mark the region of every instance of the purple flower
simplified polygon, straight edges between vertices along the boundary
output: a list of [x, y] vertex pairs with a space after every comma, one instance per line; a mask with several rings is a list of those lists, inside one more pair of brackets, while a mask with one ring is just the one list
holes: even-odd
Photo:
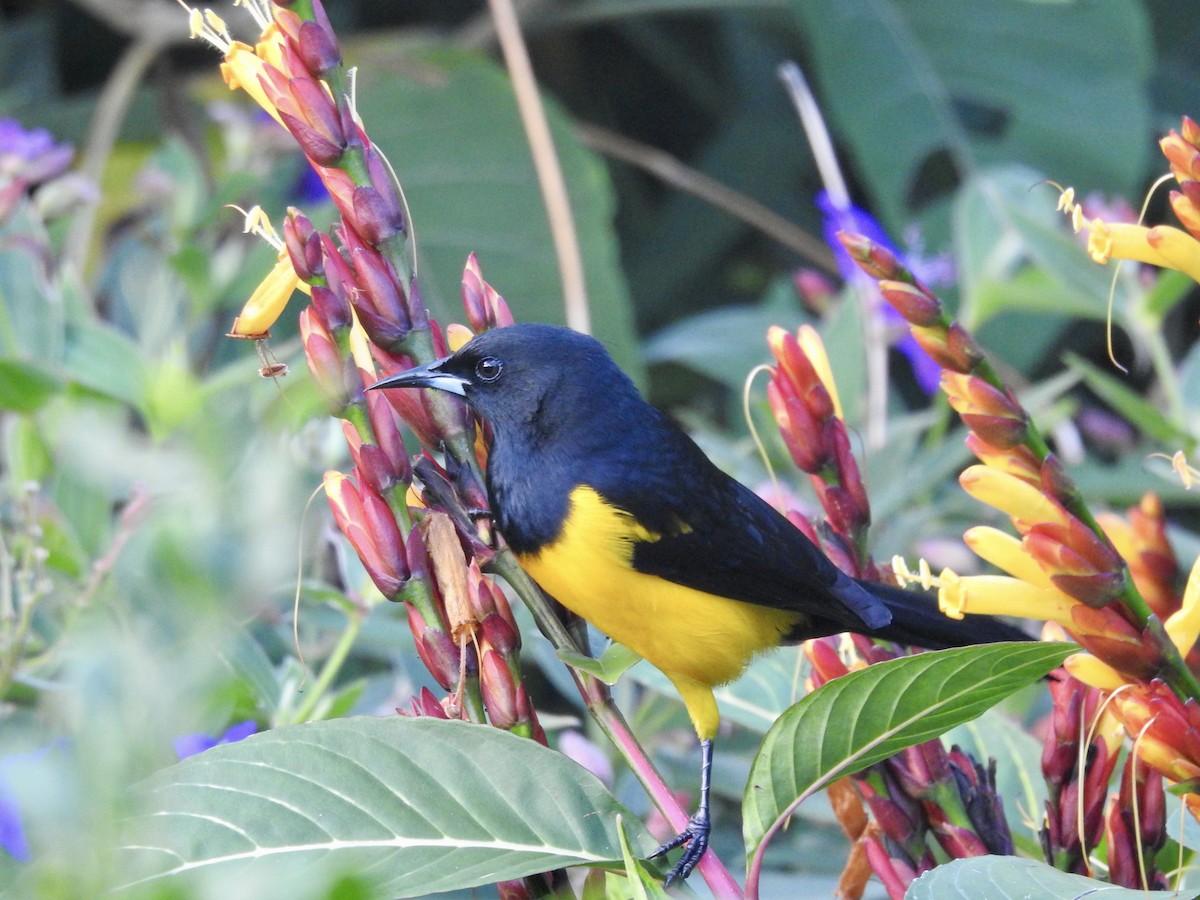
[[17, 758], [16, 756], [0, 758], [0, 846], [19, 862], [27, 862], [30, 858], [30, 851], [25, 835], [16, 799], [8, 783], [10, 777], [7, 772], [10, 767], [9, 763]]
[[27, 130], [14, 119], [0, 118], [0, 181], [20, 181], [26, 187], [32, 187], [49, 180], [62, 173], [69, 165], [73, 156], [73, 147], [68, 144], [56, 144], [49, 132], [44, 129]]
[[[838, 269], [844, 281], [864, 285], [864, 276], [835, 235], [840, 231], [858, 233], [887, 248], [898, 257], [904, 258], [896, 249], [879, 223], [867, 212], [852, 205], [840, 209], [823, 189], [816, 195], [816, 203], [822, 214], [825, 240], [834, 252]], [[908, 360], [918, 384], [927, 395], [937, 391], [940, 381], [941, 369], [915, 341], [901, 316], [888, 303], [881, 303], [885, 320], [891, 326], [904, 326], [903, 334], [896, 342], [896, 346]], [[869, 282], [873, 290], [875, 283]]]
[[257, 732], [257, 722], [253, 720], [247, 720], [230, 726], [219, 738], [200, 733], [188, 735], [177, 738], [172, 742], [175, 751], [180, 760], [202, 752], [220, 744], [227, 744], [239, 741]]
[[28, 768], [50, 751], [65, 746], [66, 742], [61, 739], [29, 752], [9, 754], [0, 758], [0, 847], [19, 862], [28, 862], [31, 856], [17, 800], [17, 787], [29, 778]]

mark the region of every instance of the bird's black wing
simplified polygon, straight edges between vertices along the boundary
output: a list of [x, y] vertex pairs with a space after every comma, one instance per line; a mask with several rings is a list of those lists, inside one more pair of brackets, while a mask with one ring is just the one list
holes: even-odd
[[649, 464], [645, 453], [638, 471], [623, 471], [594, 485], [606, 500], [625, 510], [658, 538], [636, 543], [632, 563], [637, 570], [716, 595], [763, 606], [787, 610], [837, 626], [825, 631], [881, 629], [892, 621], [887, 605], [838, 569], [803, 533], [761, 498], [714, 466], [694, 443], [679, 431], [659, 431], [653, 458], [672, 461], [668, 469]]

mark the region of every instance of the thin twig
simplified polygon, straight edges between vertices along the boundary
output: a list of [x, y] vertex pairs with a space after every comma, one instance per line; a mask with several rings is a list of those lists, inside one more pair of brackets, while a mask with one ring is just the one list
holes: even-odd
[[593, 124], [577, 123], [577, 133], [584, 144], [599, 153], [632, 165], [655, 176], [670, 186], [700, 199], [758, 230], [829, 274], [838, 274], [833, 252], [824, 242], [762, 204], [689, 166], [667, 152]]
[[546, 208], [562, 281], [566, 324], [577, 331], [590, 334], [590, 316], [581, 254], [564, 178], [512, 0], [489, 0], [500, 46], [510, 77]]
[[[867, 375], [867, 413], [865, 421], [867, 450], [878, 450], [885, 444], [887, 432], [888, 375], [888, 345], [881, 297], [873, 282], [858, 276], [852, 282], [860, 303]], [[799, 67], [791, 61], [781, 64], [778, 71], [796, 109], [822, 179], [829, 202], [839, 219], [839, 230], [854, 229], [852, 205], [845, 179], [841, 172], [834, 146], [820, 109]]]

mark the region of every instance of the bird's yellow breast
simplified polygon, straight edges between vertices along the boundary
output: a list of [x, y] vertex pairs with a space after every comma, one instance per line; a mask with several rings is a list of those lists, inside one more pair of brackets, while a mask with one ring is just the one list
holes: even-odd
[[683, 696], [699, 732], [715, 731], [716, 711], [711, 698], [711, 688], [736, 678], [756, 653], [778, 645], [796, 621], [795, 614], [714, 595], [635, 570], [632, 565], [634, 543], [658, 540], [628, 513], [609, 504], [590, 486], [574, 488], [560, 537], [535, 553], [519, 556], [520, 564], [546, 591], [611, 638], [629, 647], [669, 676]]

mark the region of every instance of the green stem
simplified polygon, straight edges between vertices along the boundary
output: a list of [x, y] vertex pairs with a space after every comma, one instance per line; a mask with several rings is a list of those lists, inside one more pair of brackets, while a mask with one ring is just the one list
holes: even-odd
[[472, 723], [477, 724], [487, 724], [488, 720], [485, 706], [482, 699], [480, 684], [478, 675], [467, 675], [461, 681], [463, 707]]
[[321, 670], [311, 689], [305, 698], [289, 718], [289, 722], [279, 724], [301, 723], [309, 721], [320, 702], [336, 678], [358, 636], [367, 613], [356, 605], [349, 614], [347, 624], [333, 650], [322, 665]]
[[1186, 422], [1186, 410], [1173, 362], [1161, 332], [1157, 330], [1148, 330], [1140, 336], [1149, 348], [1152, 365], [1164, 395], [1170, 420], [1183, 429]]

